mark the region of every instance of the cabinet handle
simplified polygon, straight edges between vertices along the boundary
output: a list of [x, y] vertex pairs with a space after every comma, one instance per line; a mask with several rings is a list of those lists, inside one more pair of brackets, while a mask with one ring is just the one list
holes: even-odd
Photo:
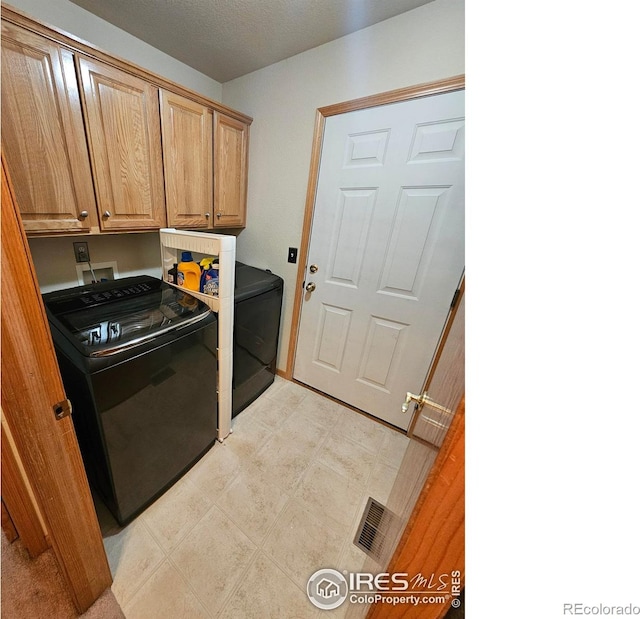
[[210, 214], [208, 211], [206, 214], [205, 212], [205, 216], [208, 220], [210, 218]]
[[111, 217], [111, 214], [109, 210], [105, 210], [103, 214], [104, 217], [107, 218]]
[[84, 219], [88, 217], [88, 211], [84, 210], [79, 213], [79, 219]]
[[220, 219], [222, 215], [222, 213], [220, 212], [217, 213], [217, 218]]

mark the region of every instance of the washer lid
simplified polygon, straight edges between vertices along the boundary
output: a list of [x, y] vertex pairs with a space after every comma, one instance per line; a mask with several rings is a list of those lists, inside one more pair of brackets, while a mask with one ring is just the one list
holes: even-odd
[[143, 343], [152, 338], [206, 318], [211, 312], [206, 305], [194, 297], [155, 278], [140, 276], [50, 293], [43, 296], [49, 319], [56, 322], [61, 331], [87, 356], [101, 356], [113, 354]]
[[274, 289], [282, 288], [283, 282], [282, 278], [269, 271], [250, 266], [240, 262], [236, 261], [235, 266], [235, 288], [234, 299], [236, 302], [244, 300]]

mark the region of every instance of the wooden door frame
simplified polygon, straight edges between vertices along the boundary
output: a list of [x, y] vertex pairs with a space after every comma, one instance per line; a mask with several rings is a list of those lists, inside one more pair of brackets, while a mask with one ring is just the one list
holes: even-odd
[[[428, 393], [430, 386], [443, 353], [450, 332], [457, 315], [462, 300], [465, 294], [466, 284], [466, 273], [463, 273], [457, 291], [457, 296], [453, 305], [450, 310], [432, 362], [423, 386], [421, 393]], [[413, 434], [414, 430], [420, 414], [419, 406], [415, 411], [407, 431], [408, 436], [417, 440], [424, 440]]]
[[112, 583], [112, 579], [98, 522], [71, 417], [58, 415], [57, 404], [66, 399], [33, 263], [5, 163], [2, 156], [2, 272], [1, 283], [2, 305], [2, 414], [15, 446], [15, 454], [22, 464], [25, 476], [33, 491], [46, 533], [46, 540], [51, 545], [67, 589], [78, 611], [85, 612]]
[[349, 112], [436, 95], [465, 89], [465, 75], [459, 75], [451, 78], [386, 92], [316, 109], [316, 115], [309, 176], [305, 205], [305, 211], [300, 246], [297, 276], [288, 351], [287, 364], [284, 377], [292, 381], [296, 353], [299, 327], [301, 318], [303, 291], [308, 255], [319, 173], [325, 124], [328, 117]]

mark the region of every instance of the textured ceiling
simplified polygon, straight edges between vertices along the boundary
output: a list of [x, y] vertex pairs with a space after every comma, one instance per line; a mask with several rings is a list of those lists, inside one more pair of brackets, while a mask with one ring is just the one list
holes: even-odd
[[430, 2], [432, 0], [70, 0], [76, 4], [219, 82], [223, 83]]

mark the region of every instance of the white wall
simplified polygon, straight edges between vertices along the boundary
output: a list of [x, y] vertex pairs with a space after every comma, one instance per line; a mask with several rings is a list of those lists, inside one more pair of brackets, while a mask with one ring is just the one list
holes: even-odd
[[98, 263], [115, 262], [119, 278], [144, 274], [158, 277], [162, 277], [160, 240], [158, 232], [63, 237], [29, 238], [29, 244], [42, 293], [80, 285], [72, 242], [82, 241], [87, 242], [92, 265], [95, 267]]
[[222, 91], [221, 84], [109, 23], [67, 0], [10, 0], [7, 4], [44, 23], [64, 31], [86, 41], [103, 50], [171, 80], [214, 100], [221, 101]]
[[254, 118], [250, 139], [248, 206], [248, 227], [238, 236], [237, 255], [239, 260], [258, 267], [268, 268], [285, 279], [285, 295], [278, 364], [280, 370], [286, 368], [297, 269], [297, 265], [287, 263], [287, 248], [300, 246], [316, 108], [390, 90], [464, 74], [464, 0], [436, 0], [417, 9], [227, 83], [223, 84], [223, 103], [241, 110]]

